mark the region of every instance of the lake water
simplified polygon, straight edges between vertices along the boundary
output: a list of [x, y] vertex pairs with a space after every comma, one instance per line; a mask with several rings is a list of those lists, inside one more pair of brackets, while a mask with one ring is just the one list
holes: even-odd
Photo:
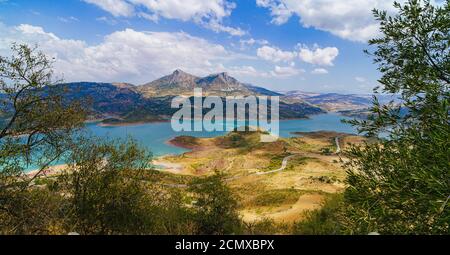
[[[86, 125], [88, 132], [95, 136], [113, 139], [124, 139], [128, 137], [132, 137], [142, 146], [146, 147], [155, 157], [171, 154], [180, 154], [188, 151], [188, 150], [167, 144], [167, 141], [175, 137], [185, 135], [199, 137], [213, 137], [225, 135], [227, 132], [174, 132], [169, 121], [160, 123], [152, 123], [130, 126], [126, 126], [104, 127], [100, 126], [95, 123], [91, 123]], [[356, 133], [356, 130], [350, 125], [342, 123], [340, 120], [349, 118], [333, 113], [311, 116], [311, 119], [285, 120], [280, 121], [280, 136], [285, 138], [295, 136], [292, 132], [332, 131], [350, 133]], [[25, 166], [27, 172], [34, 170], [38, 167], [35, 166]], [[60, 161], [51, 165], [65, 164]]]
[[[199, 137], [212, 137], [224, 135], [227, 132], [173, 132], [170, 122], [162, 123], [151, 123], [133, 126], [102, 127], [92, 123], [86, 126], [95, 136], [114, 138], [121, 138], [132, 137], [138, 141], [141, 145], [149, 149], [156, 156], [160, 156], [170, 154], [179, 154], [187, 151], [187, 150], [166, 144], [168, 140], [177, 136], [185, 135]], [[342, 119], [349, 119], [343, 116], [331, 113], [312, 116], [310, 119], [290, 120], [284, 120], [280, 121], [280, 137], [293, 137], [292, 132], [307, 132], [323, 130], [350, 133], [356, 133], [355, 129], [349, 125], [341, 122]]]

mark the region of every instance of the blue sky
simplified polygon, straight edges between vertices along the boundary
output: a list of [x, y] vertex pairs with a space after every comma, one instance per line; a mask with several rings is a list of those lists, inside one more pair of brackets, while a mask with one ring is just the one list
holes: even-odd
[[239, 80], [279, 91], [296, 90], [319, 92], [371, 93], [379, 75], [370, 58], [362, 52], [368, 48], [366, 40], [377, 35], [377, 24], [371, 17], [370, 8], [393, 9], [391, 0], [173, 0], [0, 0], [0, 53], [8, 55], [9, 44], [14, 41], [38, 44], [44, 52], [55, 58], [55, 68], [58, 74], [67, 81], [88, 81], [144, 83], [167, 74], [178, 68], [199, 76], [220, 72], [228, 72]]

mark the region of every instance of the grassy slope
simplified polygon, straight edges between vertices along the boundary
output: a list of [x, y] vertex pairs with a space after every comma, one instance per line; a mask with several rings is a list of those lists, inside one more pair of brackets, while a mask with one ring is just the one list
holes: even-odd
[[[341, 168], [338, 155], [324, 155], [322, 152], [325, 147], [334, 150], [334, 137], [338, 136], [346, 142], [360, 142], [361, 138], [331, 132], [311, 133], [303, 133], [301, 137], [281, 139], [273, 143], [259, 143], [260, 133], [250, 132], [233, 132], [223, 137], [211, 138], [196, 138], [182, 137], [172, 140], [174, 144], [192, 149], [192, 151], [179, 156], [166, 157], [162, 160], [181, 165], [183, 169], [182, 175], [188, 177], [195, 177], [209, 175], [217, 171], [224, 171], [230, 178], [228, 183], [240, 200], [240, 210], [244, 220], [248, 222], [259, 221], [267, 218], [272, 219], [279, 223], [290, 223], [301, 220], [305, 211], [319, 208], [326, 197], [332, 194], [339, 193], [344, 187], [345, 171]], [[280, 168], [282, 160], [289, 155], [294, 155], [289, 161], [285, 170], [280, 172], [264, 175], [257, 174]], [[340, 145], [345, 147], [345, 143]]]

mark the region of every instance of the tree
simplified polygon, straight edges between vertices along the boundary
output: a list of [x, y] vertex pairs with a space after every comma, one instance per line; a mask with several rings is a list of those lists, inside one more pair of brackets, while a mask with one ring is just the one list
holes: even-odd
[[149, 162], [151, 157], [146, 150], [140, 149], [134, 141], [121, 142], [97, 141], [91, 139], [79, 138], [83, 141], [78, 141], [68, 157], [68, 166], [65, 173], [59, 177], [55, 185], [60, 194], [65, 194], [67, 201], [65, 210], [67, 217], [68, 230], [77, 232], [81, 234], [136, 234], [149, 233], [150, 210], [153, 200], [147, 196], [146, 184], [143, 179], [145, 171], [150, 168]]
[[[110, 141], [89, 135], [83, 128], [87, 107], [82, 107], [82, 102], [71, 101], [63, 87], [52, 80], [52, 62], [36, 48], [14, 44], [11, 58], [0, 57], [0, 234], [66, 234], [70, 232], [85, 234], [192, 234], [195, 228], [190, 209], [185, 206], [182, 195], [157, 183], [150, 166], [151, 155], [147, 150], [140, 148], [131, 138], [124, 141]], [[63, 171], [62, 175], [48, 177], [43, 173], [52, 165], [60, 162]], [[33, 174], [25, 173], [28, 167], [37, 169]]]
[[216, 174], [202, 179], [196, 180], [190, 185], [190, 189], [194, 194], [194, 220], [196, 223], [198, 234], [216, 235], [231, 234], [238, 234], [241, 230], [242, 226], [237, 209], [237, 202], [234, 198], [232, 192], [224, 182], [224, 176], [217, 172]]
[[389, 16], [386, 11], [374, 10], [374, 15], [380, 23], [382, 36], [369, 42], [376, 49], [371, 53], [383, 76], [379, 81], [381, 87], [375, 90], [400, 97], [397, 101], [382, 106], [375, 97], [370, 117], [364, 121], [351, 121], [362, 133], [380, 138], [379, 142], [362, 146], [353, 146], [347, 153], [350, 159], [346, 166], [348, 170], [348, 188], [345, 193], [345, 200], [348, 206], [349, 227], [358, 233], [377, 231], [388, 234], [422, 234], [449, 233], [450, 213], [449, 201], [450, 193], [450, 124], [449, 120], [450, 42], [450, 5], [448, 0], [440, 6], [434, 6], [428, 1], [410, 0], [403, 5], [394, 3], [399, 12], [396, 16]]
[[65, 173], [59, 176], [49, 189], [64, 199], [60, 204], [62, 213], [59, 224], [66, 233], [75, 232], [85, 235], [107, 235], [178, 234], [194, 234], [195, 224], [191, 218], [192, 213], [183, 200], [183, 195], [177, 190], [173, 190], [160, 184], [160, 180], [150, 164], [152, 156], [146, 149], [141, 147], [132, 139], [112, 141], [90, 137], [79, 136], [67, 159], [67, 167]]
[[[85, 115], [82, 107], [76, 102], [66, 102], [63, 97], [64, 91], [61, 91], [53, 80], [52, 61], [44, 54], [26, 45], [12, 44], [12, 57], [0, 57], [0, 116], [1, 120], [0, 125], [0, 212], [3, 219], [2, 224], [10, 223], [9, 229], [15, 233], [20, 233], [25, 230], [27, 221], [31, 221], [32, 217], [38, 217], [32, 206], [38, 204], [29, 201], [35, 197], [31, 192], [30, 187], [36, 178], [40, 176], [47, 167], [61, 159], [70, 147], [72, 134], [79, 128], [83, 126]], [[24, 171], [31, 166], [39, 170], [32, 176], [25, 175]], [[40, 231], [43, 227], [36, 226], [35, 230]]]

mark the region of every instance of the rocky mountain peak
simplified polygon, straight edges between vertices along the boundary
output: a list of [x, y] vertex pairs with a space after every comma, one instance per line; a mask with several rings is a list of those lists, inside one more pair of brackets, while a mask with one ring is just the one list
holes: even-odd
[[189, 80], [197, 78], [179, 69], [176, 69], [169, 77], [174, 81], [182, 81]]
[[199, 83], [206, 83], [209, 85], [213, 84], [214, 83], [218, 83], [224, 85], [240, 84], [239, 81], [232, 77], [227, 73], [225, 72], [221, 72], [223, 73], [213, 74], [201, 79]]
[[231, 82], [229, 81], [233, 82], [237, 81], [236, 79], [230, 76], [229, 75], [227, 72], [223, 72], [215, 75], [212, 75], [216, 77], [216, 78], [226, 82]]
[[194, 88], [203, 88], [205, 93], [224, 96], [233, 93], [241, 95], [266, 94], [276, 94], [276, 93], [257, 87], [247, 85], [240, 82], [226, 72], [218, 73], [201, 78], [190, 74], [178, 69], [177, 69], [171, 74], [149, 83], [138, 87], [137, 89], [142, 93], [148, 97], [152, 97], [153, 96], [191, 94]]
[[186, 75], [187, 73], [181, 70], [181, 69], [177, 69], [171, 74], [175, 76]]

